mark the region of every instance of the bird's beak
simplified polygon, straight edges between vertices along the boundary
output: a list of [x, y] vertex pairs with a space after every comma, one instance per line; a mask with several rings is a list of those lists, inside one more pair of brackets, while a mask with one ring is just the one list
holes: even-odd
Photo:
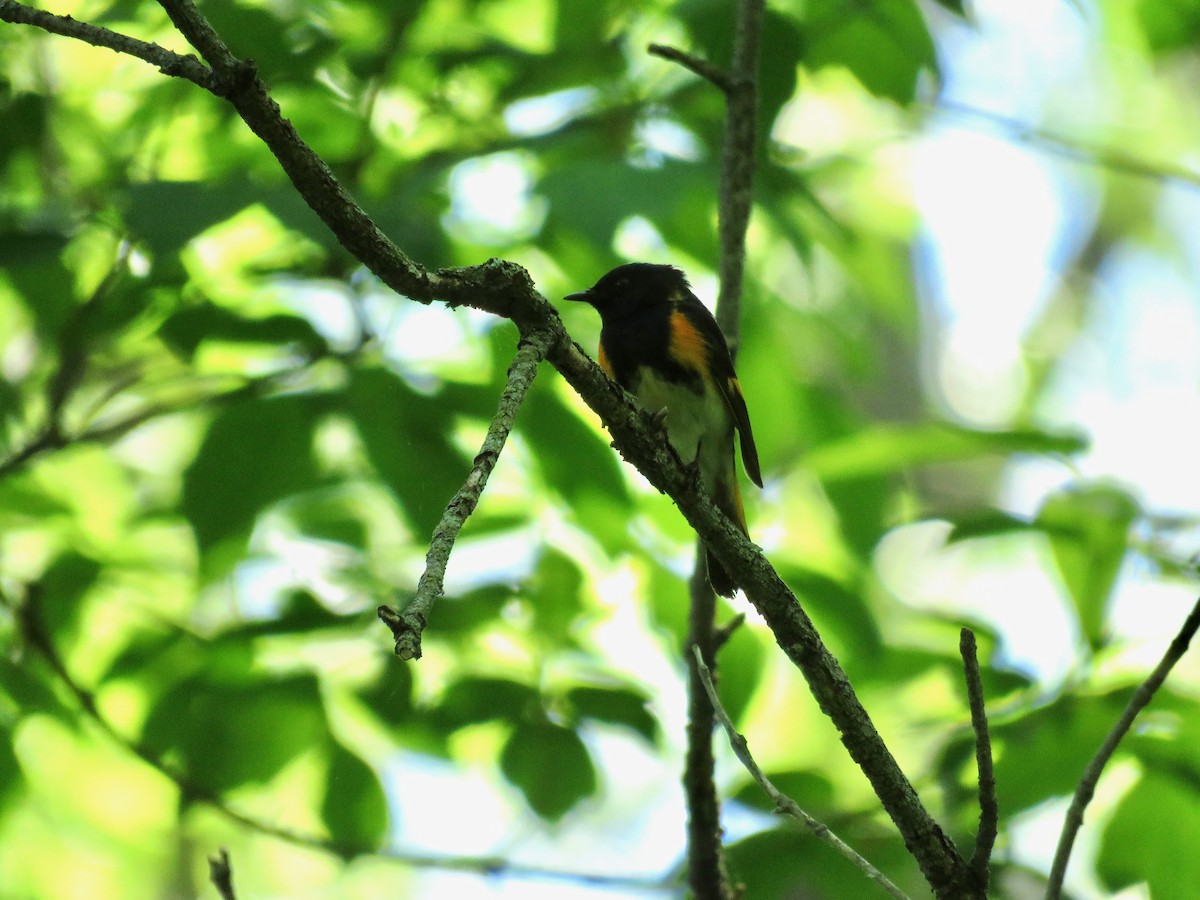
[[569, 294], [564, 297], [564, 300], [578, 302], [586, 302], [591, 303], [594, 298], [592, 292], [589, 290]]

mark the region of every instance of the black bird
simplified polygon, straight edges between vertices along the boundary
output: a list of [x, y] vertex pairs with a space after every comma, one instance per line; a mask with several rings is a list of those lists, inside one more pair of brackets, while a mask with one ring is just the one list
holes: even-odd
[[[711, 313], [694, 295], [683, 272], [673, 266], [633, 262], [613, 269], [588, 290], [568, 295], [565, 299], [589, 303], [601, 314], [602, 327], [597, 361], [608, 376], [630, 392], [647, 411], [663, 413], [668, 439], [683, 464], [698, 463], [702, 485], [718, 507], [744, 532], [748, 533], [735, 467], [733, 441], [735, 428], [739, 435], [743, 464], [750, 479], [761, 488], [762, 478], [748, 413], [725, 338]], [[731, 597], [737, 586], [710, 551], [707, 558], [709, 584], [716, 593]]]

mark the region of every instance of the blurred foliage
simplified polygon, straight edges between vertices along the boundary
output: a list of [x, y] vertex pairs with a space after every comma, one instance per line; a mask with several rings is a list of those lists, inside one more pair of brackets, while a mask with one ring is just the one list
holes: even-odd
[[[203, 894], [207, 854], [226, 844], [247, 894], [338, 897], [399, 895], [395, 872], [366, 879], [355, 857], [423, 855], [423, 822], [458, 821], [450, 835], [470, 834], [482, 815], [467, 802], [405, 793], [405, 772], [445, 771], [490, 791], [510, 825], [477, 868], [506, 853], [564, 871], [602, 870], [620, 895], [624, 860], [578, 851], [579, 844], [621, 846], [657, 804], [678, 804], [685, 581], [693, 539], [671, 506], [622, 465], [593, 418], [549, 369], [540, 376], [480, 507], [465, 529], [418, 665], [396, 661], [373, 609], [412, 593], [429, 534], [476, 453], [515, 345], [515, 328], [463, 310], [424, 309], [386, 292], [334, 242], [227, 105], [125, 56], [0, 24], [0, 733], [0, 881], [9, 897], [159, 897]], [[1137, 680], [1114, 641], [1108, 613], [1121, 572], [1132, 563], [1180, 581], [1190, 574], [1131, 487], [1063, 476], [1035, 511], [1004, 508], [1004, 479], [1021, 460], [1075, 456], [1089, 444], [1041, 401], [1058, 363], [1031, 346], [1026, 394], [1007, 421], [987, 426], [953, 417], [925, 374], [929, 319], [911, 269], [916, 218], [890, 158], [866, 143], [919, 132], [941, 72], [934, 34], [968, 15], [962, 0], [783, 1], [769, 8], [761, 89], [762, 144], [739, 364], [770, 485], [747, 499], [753, 529], [812, 614], [926, 798], [965, 848], [974, 830], [973, 752], [957, 658], [957, 617], [911, 605], [880, 562], [880, 548], [924, 525], [941, 527], [943, 553], [967, 544], [999, 559], [1032, 545], [1080, 636], [1069, 677], [1043, 683], [1003, 659], [1001, 638], [979, 625], [1003, 816], [996, 896], [1041, 877], [1010, 855], [1010, 824], [1070, 790]], [[726, 0], [567, 3], [562, 0], [329, 0], [300, 4], [266, 0], [202, 5], [236, 54], [254, 58], [285, 114], [400, 246], [430, 268], [504, 257], [523, 263], [553, 299], [633, 256], [675, 261], [711, 297], [722, 102], [709, 85], [644, 51], [650, 41], [679, 44], [721, 64], [731, 51]], [[914, 864], [762, 626], [749, 624], [723, 649], [721, 692], [771, 777], [906, 889], [922, 893]], [[1163, 714], [1120, 753], [1141, 772], [1105, 823], [1095, 873], [1111, 889], [1147, 880], [1156, 898], [1191, 896], [1200, 783], [1194, 756], [1200, 710], [1189, 692], [1168, 687], [1154, 708]], [[732, 842], [730, 868], [753, 897], [861, 898], [863, 877], [809, 836], [748, 812], [754, 824]], [[1196, 64], [1197, 4], [1107, 3], [1117, 41], [1168, 71]], [[158, 4], [120, 0], [70, 5], [76, 17], [181, 49]], [[1153, 203], [1153, 187], [1123, 187], [1107, 207], [1088, 252], [1065, 264], [1086, 277]], [[678, 896], [679, 836], [661, 839], [661, 896]], [[730, 778], [733, 805], [761, 811], [764, 800], [740, 772]], [[570, 330], [591, 345], [599, 325], [586, 309], [563, 309]], [[1053, 331], [1059, 348], [1082, 339], [1085, 315]], [[432, 847], [454, 857], [475, 839]], [[815, 135], [825, 151], [798, 151]]]

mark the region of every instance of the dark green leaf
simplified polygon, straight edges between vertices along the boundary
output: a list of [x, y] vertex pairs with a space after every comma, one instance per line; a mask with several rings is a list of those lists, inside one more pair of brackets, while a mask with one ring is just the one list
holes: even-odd
[[992, 723], [991, 734], [993, 743], [998, 749], [995, 767], [999, 804], [1008, 816], [1032, 807], [1052, 797], [1070, 795], [1084, 769], [1119, 716], [1129, 696], [1128, 689], [1095, 696], [1066, 695], [1045, 706], [1007, 722]]
[[[807, 770], [792, 770], [781, 772], [766, 772], [766, 776], [777, 790], [794, 801], [808, 814], [819, 819], [827, 819], [831, 815], [841, 815], [835, 806], [835, 787], [825, 775]], [[740, 803], [769, 812], [775, 812], [776, 806], [757, 782], [747, 781], [732, 797]]]
[[1036, 530], [1036, 524], [1024, 518], [996, 509], [969, 510], [963, 514], [953, 517], [953, 527], [947, 539], [948, 544], [970, 539], [991, 537], [1009, 533]]
[[356, 369], [345, 395], [348, 410], [362, 438], [369, 458], [383, 481], [397, 496], [414, 530], [422, 537], [431, 534], [449, 501], [461, 486], [471, 466], [452, 441], [453, 415], [438, 398], [417, 393], [395, 374], [385, 369]]
[[765, 656], [763, 643], [752, 627], [742, 624], [720, 650], [718, 658], [718, 692], [722, 703], [734, 724], [738, 723], [760, 685]]
[[648, 709], [649, 698], [632, 688], [617, 688], [582, 686], [571, 689], [567, 694], [567, 699], [578, 716], [629, 728], [653, 744], [658, 742], [660, 725]]
[[1105, 614], [1109, 598], [1127, 549], [1129, 529], [1140, 512], [1137, 500], [1116, 486], [1092, 483], [1075, 485], [1048, 497], [1039, 512], [1036, 524], [1047, 532], [1056, 563], [1073, 601], [1084, 634], [1093, 650], [1102, 647], [1106, 641]]
[[242, 401], [229, 406], [214, 419], [193, 462], [185, 471], [181, 510], [190, 521], [201, 553], [207, 556], [221, 548], [223, 557], [208, 566], [209, 575], [216, 576], [228, 570], [240, 555], [259, 514], [275, 502], [312, 486], [317, 475], [310, 442], [319, 407], [312, 397], [288, 396]]
[[468, 677], [459, 680], [448, 687], [434, 713], [434, 717], [452, 728], [498, 719], [518, 721], [541, 710], [540, 696], [535, 689], [527, 685], [505, 679]]
[[321, 815], [331, 839], [348, 857], [377, 850], [386, 832], [388, 819], [386, 799], [377, 775], [365, 762], [338, 743], [332, 742], [326, 791], [321, 808]]
[[194, 678], [177, 685], [159, 701], [146, 721], [142, 743], [148, 751], [177, 761], [189, 781], [211, 792], [221, 792], [247, 783], [262, 784], [276, 775], [287, 763], [303, 752], [331, 741], [317, 682], [310, 677], [298, 676], [279, 681], [259, 680], [241, 685], [217, 684], [203, 678]]
[[394, 656], [389, 655], [373, 682], [355, 691], [358, 697], [382, 722], [393, 725], [402, 721], [412, 708], [413, 679], [410, 665]]
[[596, 791], [596, 774], [588, 751], [576, 733], [569, 729], [544, 721], [517, 725], [503, 749], [500, 761], [501, 769], [506, 779], [520, 789], [532, 810], [545, 820], [557, 821], [580, 801]]
[[199, 303], [182, 308], [167, 318], [160, 327], [159, 332], [164, 341], [187, 358], [191, 358], [200, 344], [206, 340], [286, 346], [295, 345], [311, 356], [326, 350], [325, 342], [307, 320], [295, 316], [279, 314], [253, 319], [240, 316], [230, 310], [211, 303]]
[[69, 549], [54, 560], [39, 579], [36, 593], [32, 599], [38, 606], [38, 613], [52, 635], [72, 634], [78, 620], [84, 598], [100, 576], [102, 568], [95, 560]]
[[795, 593], [819, 630], [840, 658], [844, 651], [857, 656], [872, 656], [882, 651], [882, 637], [873, 613], [862, 597], [865, 586], [850, 587], [816, 570], [797, 567], [783, 567], [780, 573]]
[[1194, 895], [1196, 885], [1200, 884], [1200, 855], [1195, 854], [1195, 836], [1200, 833], [1200, 794], [1195, 783], [1182, 781], [1171, 774], [1149, 770], [1123, 798], [1105, 829], [1097, 862], [1097, 874], [1110, 890], [1117, 891], [1145, 881], [1153, 898], [1186, 898]]
[[542, 554], [534, 574], [527, 588], [537, 630], [557, 642], [567, 640], [582, 606], [581, 593], [584, 581], [583, 574], [576, 562], [565, 554], [548, 547]]
[[919, 77], [925, 71], [938, 70], [935, 48], [926, 23], [916, 4], [908, 0], [886, 0], [868, 3], [869, 9], [851, 14], [839, 0], [822, 0], [806, 4], [805, 34], [808, 41], [807, 64], [814, 69], [829, 66], [844, 66], [872, 93], [906, 105], [913, 101]]

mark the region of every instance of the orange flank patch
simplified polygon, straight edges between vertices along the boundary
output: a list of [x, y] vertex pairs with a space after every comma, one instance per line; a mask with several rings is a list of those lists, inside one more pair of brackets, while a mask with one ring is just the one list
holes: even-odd
[[615, 374], [603, 344], [600, 344], [598, 348], [598, 363], [610, 380], [615, 380]]
[[697, 371], [707, 378], [709, 374], [707, 365], [708, 345], [704, 337], [695, 327], [682, 311], [673, 311], [670, 317], [670, 337], [668, 353], [673, 360], [685, 368]]

